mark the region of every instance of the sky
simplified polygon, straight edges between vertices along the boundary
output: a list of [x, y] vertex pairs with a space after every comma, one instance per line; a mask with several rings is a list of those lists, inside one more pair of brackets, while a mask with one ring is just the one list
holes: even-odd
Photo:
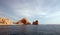
[[33, 20], [38, 20], [39, 22], [39, 24], [60, 24], [60, 0], [0, 0], [0, 17], [5, 17], [11, 19], [13, 21], [17, 21], [24, 17], [25, 17], [31, 22], [35, 21]]

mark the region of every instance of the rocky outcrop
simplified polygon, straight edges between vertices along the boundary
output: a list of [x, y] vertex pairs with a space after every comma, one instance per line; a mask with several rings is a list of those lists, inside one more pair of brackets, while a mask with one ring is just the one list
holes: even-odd
[[12, 24], [13, 23], [10, 19], [6, 18], [0, 18], [0, 24]]
[[[23, 18], [20, 20], [16, 22], [12, 22], [10, 19], [6, 18], [0, 18], [0, 26], [1, 24], [12, 25], [14, 24], [17, 25], [15, 24], [20, 25], [30, 25], [31, 24], [28, 20], [27, 18]], [[38, 20], [35, 21], [34, 20], [32, 24], [34, 25], [38, 25]]]
[[18, 24], [23, 24], [27, 25], [31, 23], [25, 18], [23, 18], [17, 22], [15, 23]]
[[34, 21], [33, 20], [33, 25], [38, 25], [38, 20]]

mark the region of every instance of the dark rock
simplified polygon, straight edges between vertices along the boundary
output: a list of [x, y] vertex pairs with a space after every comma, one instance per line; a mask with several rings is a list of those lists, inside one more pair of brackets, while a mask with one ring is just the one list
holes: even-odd
[[33, 25], [38, 25], [38, 20], [34, 21], [33, 20]]

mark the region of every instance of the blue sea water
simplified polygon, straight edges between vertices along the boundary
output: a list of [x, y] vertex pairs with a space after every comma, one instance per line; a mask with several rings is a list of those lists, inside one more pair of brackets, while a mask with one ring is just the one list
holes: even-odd
[[11, 25], [9, 26], [0, 26], [0, 35], [60, 35], [60, 25]]

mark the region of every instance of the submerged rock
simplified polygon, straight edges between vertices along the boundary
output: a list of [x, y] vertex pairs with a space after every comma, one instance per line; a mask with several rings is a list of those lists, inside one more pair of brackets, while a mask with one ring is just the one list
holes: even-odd
[[33, 20], [33, 25], [38, 25], [38, 20], [34, 21]]

